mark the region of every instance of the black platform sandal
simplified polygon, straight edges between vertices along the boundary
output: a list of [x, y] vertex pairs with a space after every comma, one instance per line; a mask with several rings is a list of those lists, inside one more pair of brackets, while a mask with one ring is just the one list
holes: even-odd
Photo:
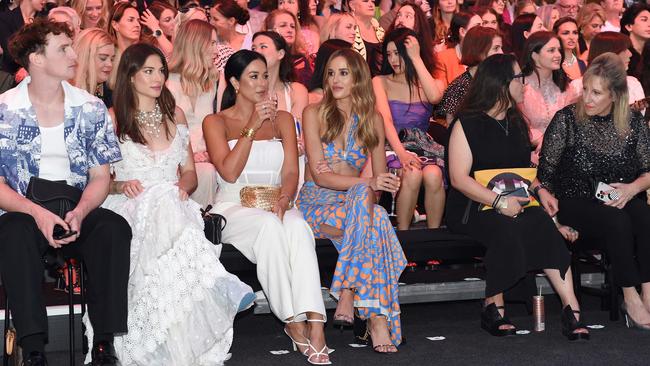
[[590, 333], [575, 333], [575, 330], [583, 328], [587, 329], [583, 322], [577, 320], [574, 314], [580, 314], [580, 310], [572, 310], [571, 306], [567, 305], [562, 312], [561, 318], [562, 330], [562, 334], [567, 337], [569, 341], [582, 340], [590, 340]]
[[[504, 306], [497, 306], [493, 302], [485, 307], [484, 305], [481, 315], [481, 328], [485, 330], [492, 335], [498, 337], [511, 336], [516, 334], [516, 328], [507, 316], [503, 316], [499, 313], [499, 309], [504, 309]], [[499, 328], [504, 325], [512, 325], [514, 328], [506, 329], [501, 329]]]

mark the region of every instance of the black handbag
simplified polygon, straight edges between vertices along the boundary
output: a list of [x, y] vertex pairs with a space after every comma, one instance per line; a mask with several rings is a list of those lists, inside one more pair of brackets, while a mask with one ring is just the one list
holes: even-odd
[[57, 215], [63, 219], [68, 212], [74, 209], [79, 202], [83, 192], [79, 189], [69, 185], [64, 181], [51, 181], [36, 177], [31, 177], [27, 189], [25, 197], [35, 203]]
[[219, 214], [215, 214], [208, 212], [212, 209], [212, 205], [208, 205], [205, 209], [201, 209], [202, 216], [204, 221], [204, 232], [207, 239], [215, 245], [222, 244], [222, 232], [226, 225], [227, 221], [225, 217]]
[[[26, 192], [25, 197], [63, 219], [68, 212], [74, 209], [80, 200], [83, 192], [79, 189], [69, 185], [64, 181], [52, 181], [36, 177], [31, 177]], [[66, 232], [60, 225], [56, 225], [54, 229], [54, 236], [61, 235]], [[60, 263], [60, 260], [55, 261]]]

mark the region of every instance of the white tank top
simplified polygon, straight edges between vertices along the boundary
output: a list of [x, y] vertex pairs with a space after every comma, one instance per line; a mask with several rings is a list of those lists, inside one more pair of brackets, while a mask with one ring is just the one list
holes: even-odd
[[70, 166], [70, 162], [65, 142], [64, 131], [64, 122], [54, 127], [39, 127], [41, 140], [41, 154], [39, 170], [39, 178], [55, 181], [67, 180], [71, 173]]
[[[284, 153], [282, 140], [254, 140], [246, 165], [235, 183], [229, 183], [219, 176], [217, 178], [219, 186], [217, 194], [217, 202], [231, 202], [240, 203], [239, 191], [245, 186], [262, 185], [277, 186], [281, 185], [281, 171], [284, 159]], [[229, 148], [233, 149], [238, 140], [228, 140]]]

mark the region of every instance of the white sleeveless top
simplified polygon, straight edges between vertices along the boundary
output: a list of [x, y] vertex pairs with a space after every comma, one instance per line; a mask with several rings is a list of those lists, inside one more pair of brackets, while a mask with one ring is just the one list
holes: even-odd
[[[284, 159], [284, 152], [281, 140], [255, 140], [253, 143], [246, 165], [235, 183], [227, 183], [219, 174], [217, 177], [219, 187], [216, 200], [218, 202], [229, 202], [240, 203], [240, 198], [239, 193], [242, 187], [257, 185], [281, 186], [281, 171]], [[229, 148], [233, 149], [238, 140], [228, 140]]]
[[43, 179], [58, 181], [67, 180], [71, 173], [70, 166], [70, 162], [66, 146], [64, 134], [64, 122], [54, 127], [39, 127], [41, 136], [41, 155], [39, 167], [39, 177]]

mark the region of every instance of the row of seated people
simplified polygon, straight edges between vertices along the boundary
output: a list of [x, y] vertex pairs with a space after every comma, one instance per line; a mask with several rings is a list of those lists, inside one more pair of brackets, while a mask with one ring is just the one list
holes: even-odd
[[[167, 83], [188, 119], [199, 177], [199, 187], [192, 197], [204, 206], [214, 202], [216, 175], [205, 149], [201, 126], [205, 115], [219, 110], [226, 83], [223, 77], [215, 87], [216, 77], [234, 50], [250, 48], [268, 55], [272, 64], [271, 83], [281, 109], [290, 111], [298, 122], [308, 101], [318, 101], [322, 93], [320, 78], [309, 75], [322, 75], [323, 65], [333, 48], [350, 47], [365, 55], [374, 76], [391, 74], [381, 65], [387, 54], [382, 45], [384, 31], [380, 24], [390, 31], [397, 28], [407, 28], [416, 32], [423, 63], [432, 74], [439, 90], [448, 89], [449, 96], [435, 112], [450, 122], [462, 93], [471, 78], [471, 69], [485, 53], [475, 51], [476, 37], [468, 37], [468, 46], [462, 47], [470, 30], [479, 25], [496, 29], [499, 37], [494, 46], [517, 55], [527, 76], [524, 80], [527, 100], [539, 99], [540, 103], [524, 103], [520, 108], [531, 128], [532, 137], [538, 155], [544, 130], [557, 110], [573, 102], [581, 89], [578, 81], [570, 88], [565, 80], [578, 79], [583, 71], [592, 39], [608, 42], [603, 50], [625, 54], [627, 49], [633, 54], [628, 74], [643, 77], [645, 41], [648, 37], [643, 24], [649, 13], [643, 4], [632, 6], [623, 12], [622, 3], [577, 7], [569, 0], [560, 4], [537, 7], [529, 2], [514, 5], [513, 9], [498, 1], [480, 2], [472, 9], [462, 8], [454, 1], [433, 4], [433, 10], [422, 4], [397, 2], [376, 24], [373, 17], [373, 6], [354, 0], [346, 6], [352, 13], [327, 12], [328, 4], [319, 4], [318, 10], [293, 2], [280, 1], [270, 14], [253, 9], [247, 12], [245, 4], [228, 1], [213, 2], [207, 12], [195, 4], [182, 4], [180, 9], [163, 2], [152, 2], [138, 23], [137, 7], [125, 3], [114, 6], [100, 1], [100, 6], [82, 6], [83, 1], [71, 3], [74, 9], [61, 7], [50, 10], [50, 19], [66, 22], [74, 29], [78, 53], [87, 55], [78, 69], [74, 84], [102, 97], [109, 108], [112, 103], [111, 92], [117, 70], [109, 61], [116, 55], [116, 64], [125, 47], [136, 42], [149, 42], [161, 49], [170, 62], [173, 75]], [[395, 132], [403, 128], [401, 113], [424, 108], [419, 122], [421, 127], [431, 105], [440, 101], [442, 94], [429, 91], [428, 95], [411, 96], [411, 75], [407, 80], [408, 92], [402, 82], [382, 85], [388, 92], [390, 113], [379, 94], [377, 106], [384, 116], [390, 148], [403, 160], [407, 160], [405, 173], [411, 173], [410, 163], [420, 164], [406, 154], [405, 144], [397, 140], [390, 123], [397, 121]], [[415, 193], [423, 181], [429, 196], [425, 201], [427, 227], [438, 227], [442, 216], [444, 195], [441, 189], [441, 170], [427, 166], [424, 172], [404, 175], [404, 187], [397, 200], [398, 227], [405, 230], [411, 222]], [[557, 71], [557, 52], [552, 61], [543, 65], [523, 49], [530, 34], [546, 29], [555, 31], [560, 39], [560, 65], [566, 76]], [[190, 30], [183, 26], [193, 20], [209, 21], [215, 28], [216, 47], [204, 60], [197, 56], [210, 47], [195, 40], [197, 26]], [[439, 146], [420, 143], [415, 150], [433, 155], [424, 163], [442, 161]], [[260, 29], [277, 32], [285, 40], [285, 47], [273, 36], [253, 44], [254, 32]], [[19, 13], [38, 15], [38, 4], [25, 3], [5, 15], [10, 19]], [[630, 79], [631, 102], [643, 99], [644, 93], [638, 80]], [[609, 33], [597, 38], [603, 24], [605, 30], [618, 30], [629, 35], [629, 39]], [[2, 44], [20, 21], [16, 20], [0, 34]], [[92, 51], [100, 50], [101, 60], [93, 71]], [[418, 73], [422, 85], [429, 85], [430, 78]], [[297, 61], [299, 54], [305, 56], [310, 62]], [[294, 81], [292, 74], [306, 75], [297, 79], [304, 84]], [[14, 63], [6, 54], [4, 63]], [[544, 77], [536, 78], [539, 67]], [[111, 37], [99, 33], [103, 28]], [[303, 71], [303, 63], [312, 71]], [[551, 80], [548, 69], [555, 71]]]
[[[304, 120], [304, 142], [309, 161], [316, 161], [317, 163], [308, 164], [306, 173], [306, 183], [299, 196], [298, 204], [311, 227], [311, 230], [321, 236], [332, 238], [336, 244], [337, 240], [341, 242], [337, 247], [342, 253], [347, 253], [339, 259], [341, 270], [336, 272], [341, 276], [340, 294], [333, 285], [335, 296], [340, 296], [341, 301], [339, 306], [342, 308], [337, 310], [335, 321], [346, 323], [349, 322], [349, 313], [345, 308], [352, 303], [365, 304], [371, 303], [378, 306], [362, 306], [360, 313], [362, 317], [369, 317], [374, 320], [370, 322], [369, 329], [371, 337], [377, 341], [377, 351], [388, 352], [396, 351], [396, 345], [399, 344], [399, 317], [391, 316], [391, 314], [399, 314], [399, 306], [397, 302], [396, 291], [397, 291], [396, 282], [403, 267], [403, 258], [390, 224], [386, 225], [385, 214], [377, 207], [364, 210], [363, 202], [369, 203], [373, 195], [363, 192], [363, 188], [359, 188], [357, 183], [366, 183], [365, 191], [368, 184], [373, 190], [386, 190], [395, 192], [400, 180], [387, 173], [379, 173], [386, 170], [385, 157], [384, 160], [380, 157], [385, 156], [383, 144], [378, 142], [384, 141], [384, 133], [388, 136], [388, 128], [384, 129], [385, 122], [372, 111], [375, 108], [375, 101], [370, 98], [371, 103], [367, 103], [363, 109], [359, 105], [364, 105], [356, 101], [351, 103], [348, 97], [355, 90], [347, 90], [344, 82], [336, 81], [338, 74], [340, 78], [352, 75], [356, 85], [370, 80], [368, 72], [363, 76], [367, 63], [351, 52], [337, 51], [335, 57], [328, 57], [325, 68], [326, 82], [323, 86], [324, 94], [323, 102], [319, 106], [326, 106], [329, 97], [329, 102], [334, 102], [337, 106], [329, 109], [346, 111], [344, 107], [348, 103], [349, 112], [343, 114], [343, 121], [339, 120], [337, 125], [337, 116], [335, 112], [333, 115], [321, 114], [320, 113], [327, 113], [326, 107], [322, 107], [322, 110], [315, 108], [310, 107], [303, 113]], [[207, 150], [211, 163], [215, 165], [219, 174], [218, 178], [223, 188], [224, 196], [218, 202], [228, 202], [228, 198], [233, 199], [232, 192], [240, 192], [236, 184], [231, 192], [228, 192], [228, 184], [233, 184], [240, 175], [233, 178], [232, 170], [229, 173], [228, 168], [234, 170], [246, 168], [248, 159], [242, 162], [240, 159], [239, 167], [229, 159], [226, 165], [226, 157], [238, 150], [239, 140], [247, 138], [255, 141], [258, 128], [262, 132], [265, 124], [270, 128], [270, 132], [262, 142], [275, 142], [282, 140], [282, 153], [284, 156], [282, 160], [280, 170], [285, 170], [285, 161], [294, 160], [287, 157], [290, 153], [287, 149], [297, 149], [297, 142], [292, 143], [289, 141], [288, 147], [284, 147], [286, 140], [290, 140], [288, 136], [295, 133], [295, 125], [292, 117], [286, 114], [276, 113], [276, 101], [268, 97], [268, 91], [251, 80], [259, 80], [263, 84], [264, 74], [268, 69], [259, 69], [252, 73], [245, 72], [248, 67], [253, 67], [254, 64], [266, 63], [268, 58], [242, 51], [241, 55], [249, 55], [237, 57], [232, 61], [230, 71], [227, 66], [225, 71], [225, 80], [227, 80], [227, 91], [222, 98], [222, 106], [225, 107], [222, 113], [222, 123], [218, 123], [218, 117], [212, 116], [204, 121], [205, 141], [207, 142]], [[154, 175], [151, 171], [137, 171], [142, 168], [142, 157], [138, 157], [137, 149], [131, 149], [139, 145], [145, 145], [150, 148], [152, 155], [158, 151], [165, 153], [172, 151], [165, 148], [180, 144], [183, 128], [181, 127], [183, 119], [178, 109], [170, 109], [169, 96], [161, 97], [165, 88], [157, 83], [157, 80], [137, 80], [137, 76], [130, 79], [124, 75], [134, 75], [141, 70], [144, 74], [151, 75], [154, 72], [165, 74], [161, 70], [166, 70], [164, 55], [157, 54], [161, 66], [144, 66], [149, 56], [152, 56], [152, 48], [149, 51], [143, 51], [142, 47], [136, 47], [148, 57], [142, 55], [133, 56], [135, 59], [127, 58], [124, 62], [123, 73], [118, 73], [118, 80], [122, 76], [120, 85], [125, 86], [115, 90], [128, 90], [128, 83], [134, 84], [135, 92], [139, 99], [138, 91], [146, 96], [151, 92], [141, 84], [142, 89], [139, 91], [136, 84], [150, 82], [149, 89], [156, 91], [160, 90], [161, 95], [153, 99], [162, 98], [157, 105], [160, 107], [155, 108], [156, 102], [150, 100], [148, 105], [144, 100], [138, 99], [138, 103], [128, 103], [129, 93], [116, 93], [114, 100], [118, 101], [121, 97], [125, 103], [116, 103], [116, 106], [149, 105], [151, 107], [143, 109], [151, 112], [135, 113], [135, 110], [120, 112], [118, 107], [115, 112], [116, 129], [122, 143], [122, 153], [126, 159], [123, 160], [122, 174], [120, 174], [120, 163], [116, 164], [116, 181], [112, 184], [112, 193], [123, 194], [132, 199], [146, 191], [151, 192], [156, 190], [149, 190], [148, 184], [142, 184], [148, 181], [148, 183], [157, 182], [157, 180], [170, 180], [172, 170], [175, 175], [178, 170], [177, 166], [173, 170], [166, 164], [174, 164], [162, 159], [152, 159], [161, 165], [154, 170], [161, 170], [164, 172], [161, 177], [160, 172]], [[287, 326], [287, 332], [302, 345], [302, 348], [312, 362], [326, 362], [329, 357], [325, 354], [324, 339], [318, 339], [322, 335], [322, 328], [318, 324], [313, 324], [324, 320], [324, 312], [319, 312], [319, 309], [299, 313], [291, 313], [295, 315], [287, 318], [276, 313], [283, 320], [301, 319], [292, 322]], [[422, 61], [413, 56], [418, 54], [418, 41], [412, 34], [411, 37], [404, 35], [401, 41], [396, 38], [392, 41], [395, 50], [393, 56], [401, 56], [402, 60], [391, 64], [393, 69], [393, 78], [400, 74], [402, 62], [406, 55], [413, 58], [415, 69], [422, 69]], [[134, 231], [134, 238], [139, 236], [146, 237], [144, 234], [152, 232], [137, 223], [143, 218], [132, 216], [134, 207], [124, 203], [123, 200], [108, 200], [105, 207], [110, 207], [125, 217], [132, 228], [139, 227], [139, 233]], [[231, 126], [232, 128], [228, 130], [228, 107], [236, 108], [238, 98], [245, 98], [245, 94], [249, 95], [249, 101], [256, 102], [255, 108], [258, 112], [257, 122], [251, 125], [250, 120], [238, 118], [244, 114], [241, 111], [246, 110], [252, 112], [253, 108], [246, 108], [235, 110], [235, 114], [229, 117], [237, 122], [238, 121], [240, 125]], [[177, 184], [183, 189], [180, 190], [180, 200], [186, 199], [188, 191], [192, 191], [194, 183], [191, 181], [194, 169], [191, 166], [186, 169], [181, 168], [180, 179]], [[364, 155], [371, 155], [373, 178], [358, 181], [345, 181], [340, 176], [358, 176], [365, 159]], [[128, 357], [129, 350], [138, 356], [136, 349], [142, 345], [138, 342], [130, 341], [131, 336], [119, 337], [119, 342], [116, 343], [122, 357]], [[369, 284], [358, 278], [358, 273], [369, 266], [364, 266], [360, 257], [371, 262], [378, 260], [377, 256], [381, 257], [380, 263], [375, 263], [376, 267], [370, 273], [372, 276], [369, 276], [382, 285]], [[290, 204], [297, 188], [293, 189], [293, 192], [283, 192], [278, 203], [280, 205], [273, 210], [281, 217], [284, 217], [284, 212]], [[499, 319], [489, 318], [488, 312], [494, 309], [486, 307], [485, 314], [485, 327], [491, 329], [493, 333], [507, 333], [512, 331], [512, 326], [500, 325], [497, 330], [491, 326]], [[326, 132], [321, 133], [318, 128], [315, 129], [308, 122], [310, 120], [309, 111], [312, 108], [312, 114], [320, 115], [320, 117], [312, 116], [312, 119], [335, 123], [331, 126], [326, 124], [322, 130], [331, 131], [331, 136], [328, 137]], [[319, 140], [328, 143], [321, 147], [321, 156], [309, 151], [311, 147], [318, 145], [319, 142], [310, 144], [310, 132], [317, 132], [315, 137]], [[626, 296], [626, 304], [639, 305], [633, 301], [640, 299], [633, 286], [624, 287], [624, 291], [628, 296]], [[379, 246], [375, 248], [365, 247], [364, 239], [366, 235], [378, 235], [380, 239], [372, 241]], [[147, 200], [141, 199], [142, 209], [136, 209], [137, 212], [159, 212], [156, 209], [149, 210], [148, 204], [162, 201], [158, 199], [149, 200], [149, 203], [145, 203]], [[632, 317], [642, 324], [646, 324], [638, 307], [629, 306]], [[129, 329], [139, 329], [143, 324], [137, 324], [138, 321], [158, 321], [144, 312], [148, 316], [134, 317], [136, 326], [129, 326]], [[504, 210], [510, 207], [514, 210], [517, 206], [509, 202], [510, 204], [504, 204], [499, 198], [490, 202]], [[274, 183], [282, 182], [284, 187], [287, 180], [291, 182], [291, 178], [284, 180], [284, 172], [275, 171]], [[565, 294], [563, 302], [574, 309], [578, 308], [571, 294]], [[371, 132], [370, 135], [364, 135], [364, 127], [369, 130], [368, 121], [374, 122], [376, 135], [373, 137]], [[259, 267], [259, 259], [256, 258], [255, 245], [253, 244], [249, 250], [249, 255], [246, 256], [257, 262]], [[336, 67], [341, 65], [333, 65], [337, 59], [336, 55], [341, 55], [341, 58], [345, 59], [345, 67]], [[490, 305], [493, 302], [499, 304], [498, 292], [488, 297], [488, 302]], [[500, 121], [501, 128], [505, 128], [506, 136], [509, 136], [509, 120]], [[556, 288], [566, 289], [571, 287], [559, 279], [555, 282]], [[133, 129], [133, 125], [142, 127], [144, 134], [139, 133], [146, 138], [138, 140], [138, 133]], [[349, 223], [368, 222], [368, 228], [351, 227]], [[158, 349], [154, 348], [152, 352], [156, 357], [171, 357]], [[366, 98], [373, 94], [372, 86], [359, 93]], [[542, 43], [540, 49], [547, 47], [550, 42], [558, 40], [552, 36]], [[134, 275], [128, 280], [143, 286], [143, 280]], [[247, 93], [242, 83], [242, 74], [244, 77], [250, 77]], [[165, 124], [158, 123], [156, 121], [165, 121], [170, 123], [177, 120], [181, 125], [171, 127]], [[301, 340], [301, 336], [307, 332], [305, 329], [309, 329], [309, 338], [312, 342]], [[122, 179], [117, 177], [142, 177], [141, 182], [133, 182], [133, 179]], [[448, 163], [452, 179], [452, 186], [454, 184], [453, 163]], [[564, 231], [569, 233], [565, 235], [570, 238], [577, 236], [570, 228]], [[567, 334], [583, 334], [587, 330], [578, 327], [577, 333], [567, 332]], [[387, 80], [376, 79], [375, 85], [391, 81], [389, 76]], [[129, 304], [129, 311], [139, 308], [136, 305], [142, 306], [142, 304]], [[232, 140], [227, 137], [239, 137], [236, 144], [231, 147]], [[175, 162], [184, 167], [183, 163], [191, 159], [186, 158]], [[136, 161], [136, 166], [128, 167], [128, 160]], [[269, 160], [260, 165], [266, 169], [268, 173]], [[219, 156], [224, 153], [223, 147], [230, 146], [225, 156]], [[420, 91], [418, 86], [417, 94], [421, 92], [426, 95], [427, 91], [425, 87]], [[629, 181], [629, 177], [623, 176], [617, 178], [623, 181]], [[389, 336], [392, 343], [388, 343], [382, 336]], [[273, 156], [273, 153], [266, 153], [262, 155], [266, 158]], [[358, 243], [364, 247], [356, 249], [353, 244]], [[385, 300], [373, 303], [373, 297]], [[384, 314], [387, 319], [380, 317], [373, 317], [373, 315]], [[250, 226], [244, 230], [247, 235], [250, 235]], [[240, 286], [242, 295], [246, 293], [245, 287]], [[398, 43], [403, 47], [402, 54], [399, 53]], [[553, 212], [552, 205], [547, 207], [547, 212]], [[199, 309], [211, 306], [201, 303]], [[153, 222], [166, 222], [163, 217]], [[460, 111], [471, 111], [471, 108], [461, 108]], [[644, 185], [643, 182], [635, 185], [634, 189]], [[136, 119], [135, 125], [132, 120], [130, 128], [127, 121]], [[238, 287], [235, 280], [230, 281], [234, 287]], [[219, 131], [214, 125], [220, 126], [225, 130]], [[151, 261], [151, 258], [142, 258], [143, 262]], [[23, 89], [33, 81], [27, 80]], [[219, 147], [210, 149], [211, 144], [216, 144]], [[133, 337], [143, 336], [135, 331]], [[245, 128], [240, 128], [241, 122], [249, 122], [243, 125]], [[29, 64], [23, 59], [21, 63], [26, 66]], [[309, 321], [307, 323], [302, 322], [303, 316]], [[497, 291], [502, 285], [495, 283]], [[144, 286], [141, 288], [150, 290], [151, 286]], [[272, 151], [274, 144], [270, 144], [268, 148]], [[355, 77], [355, 70], [362, 75]], [[55, 173], [55, 177], [60, 177], [61, 172]], [[335, 177], [328, 180], [328, 175], [331, 174]], [[241, 301], [232, 301], [234, 304], [241, 304]], [[250, 225], [250, 221], [247, 220], [242, 223]], [[535, 254], [523, 253], [538, 258]], [[362, 287], [369, 286], [369, 289], [364, 291]], [[514, 99], [521, 103], [523, 98]], [[523, 267], [526, 268], [529, 266], [525, 261]], [[267, 295], [272, 291], [265, 288]], [[247, 249], [245, 247], [241, 249], [245, 254]], [[374, 88], [376, 94], [380, 86]], [[640, 167], [639, 172], [644, 172], [643, 167]], [[217, 213], [223, 208], [215, 208]], [[533, 267], [537, 265], [536, 262], [529, 265]], [[252, 147], [263, 144], [251, 144]], [[637, 253], [631, 253], [632, 259]], [[357, 135], [355, 131], [357, 128], [360, 132]], [[367, 276], [360, 276], [367, 281]], [[376, 144], [373, 144], [373, 139], [376, 138]], [[393, 90], [388, 86], [385, 90]], [[347, 194], [339, 193], [347, 190]], [[567, 322], [571, 319], [567, 314]], [[175, 127], [180, 128], [174, 133]], [[638, 127], [631, 130], [639, 131]], [[282, 207], [286, 201], [287, 207]], [[614, 181], [609, 177], [608, 182]], [[390, 64], [390, 57], [386, 57]], [[340, 99], [344, 100], [340, 106]], [[639, 137], [634, 139], [638, 143]], [[228, 228], [224, 234], [228, 235]], [[331, 96], [326, 93], [330, 90]], [[376, 126], [379, 121], [380, 128]], [[483, 109], [483, 113], [489, 109]], [[180, 217], [192, 215], [180, 215]], [[554, 275], [548, 275], [552, 279]], [[241, 300], [242, 297], [233, 300]], [[350, 261], [355, 264], [351, 266]], [[520, 72], [513, 72], [513, 75]], [[627, 88], [627, 81], [624, 86]], [[129, 144], [129, 141], [136, 143]], [[354, 288], [356, 291], [349, 291]], [[497, 314], [490, 314], [496, 317]], [[551, 182], [546, 185], [551, 186]], [[535, 268], [545, 268], [545, 267], [535, 267]], [[636, 294], [636, 299], [632, 293]], [[462, 113], [457, 114], [460, 117]], [[142, 242], [148, 242], [149, 239]], [[220, 274], [226, 277], [226, 274]]]

